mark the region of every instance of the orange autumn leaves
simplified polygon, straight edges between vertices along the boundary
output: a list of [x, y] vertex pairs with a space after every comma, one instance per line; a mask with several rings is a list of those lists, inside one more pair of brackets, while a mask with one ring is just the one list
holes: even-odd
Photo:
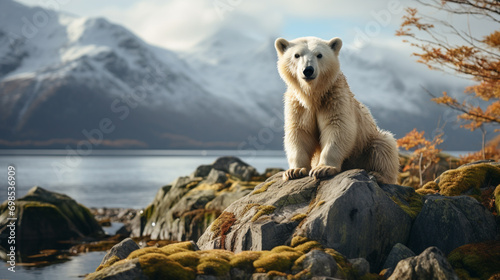
[[[481, 38], [474, 37], [469, 30], [459, 30], [450, 22], [419, 14], [416, 8], [408, 8], [401, 24], [400, 29], [396, 31], [396, 35], [409, 38], [411, 42], [407, 40], [413, 47], [417, 47], [422, 52], [413, 54], [418, 57], [417, 61], [426, 65], [431, 69], [448, 72], [453, 71], [476, 82], [476, 84], [466, 88], [464, 92], [472, 98], [462, 102], [444, 92], [441, 96], [433, 98], [436, 103], [444, 105], [462, 113], [457, 117], [466, 123], [462, 126], [473, 131], [485, 124], [500, 124], [500, 31], [495, 31], [488, 35]], [[472, 16], [479, 16], [485, 21], [489, 21], [495, 24], [500, 23], [500, 2], [495, 0], [473, 0], [469, 1], [457, 0], [428, 0], [419, 2], [426, 6], [452, 14]], [[455, 45], [442, 33], [461, 41], [464, 45]], [[483, 100], [483, 108], [470, 102], [473, 99]]]
[[424, 137], [425, 131], [419, 132], [415, 129], [414, 129], [402, 138], [397, 140], [398, 147], [403, 148], [407, 151], [413, 149], [413, 152], [406, 166], [403, 167], [403, 172], [417, 170], [419, 175], [420, 187], [423, 183], [423, 173], [434, 164], [438, 163], [440, 159], [438, 156], [442, 150], [436, 147], [443, 142], [442, 133], [438, 134], [430, 141]]

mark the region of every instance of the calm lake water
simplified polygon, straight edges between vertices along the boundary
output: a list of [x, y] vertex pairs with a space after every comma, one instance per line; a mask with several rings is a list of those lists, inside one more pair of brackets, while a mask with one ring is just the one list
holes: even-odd
[[[7, 185], [7, 167], [12, 164], [16, 169], [17, 197], [19, 198], [26, 194], [28, 190], [34, 186], [39, 186], [49, 190], [66, 194], [87, 207], [107, 207], [144, 208], [152, 201], [157, 191], [160, 187], [170, 183], [180, 176], [189, 176], [199, 165], [213, 163], [219, 156], [239, 156], [242, 160], [255, 167], [260, 173], [269, 167], [287, 168], [287, 163], [283, 151], [262, 151], [250, 156], [249, 152], [235, 151], [94, 151], [92, 155], [81, 157], [68, 155], [63, 151], [28, 151], [24, 150], [12, 151], [0, 151], [0, 186]], [[0, 201], [4, 201], [7, 196], [5, 187], [0, 190]]]
[[[180, 176], [189, 176], [199, 165], [213, 163], [219, 156], [237, 156], [261, 172], [270, 167], [287, 168], [286, 157], [282, 151], [260, 151], [255, 154], [243, 151], [93, 151], [92, 155], [81, 157], [68, 155], [66, 151], [20, 150], [0, 150], [0, 202], [6, 200], [7, 194], [7, 167], [12, 164], [16, 170], [16, 195], [18, 199], [26, 194], [28, 190], [34, 186], [40, 186], [48, 190], [66, 194], [87, 207], [119, 207], [141, 209], [151, 203], [159, 188], [171, 182]], [[16, 273], [9, 272], [5, 263], [0, 262], [0, 279], [27, 280], [82, 279], [81, 276], [93, 271], [99, 265], [106, 252], [93, 252], [75, 256], [69, 261], [44, 267], [34, 268], [16, 266]]]

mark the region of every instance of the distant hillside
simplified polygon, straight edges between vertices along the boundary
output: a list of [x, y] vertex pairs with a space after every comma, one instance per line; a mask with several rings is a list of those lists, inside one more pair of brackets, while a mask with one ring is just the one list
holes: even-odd
[[[226, 27], [212, 34], [193, 49], [179, 53], [149, 45], [123, 27], [109, 22], [102, 18], [85, 18], [35, 7], [28, 7], [11, 0], [2, 0], [0, 4], [0, 148], [59, 148], [83, 146], [89, 138], [94, 148], [245, 149], [282, 149], [282, 97], [285, 87], [276, 70], [276, 57], [273, 44], [275, 38], [256, 39]], [[370, 107], [380, 126], [402, 136], [414, 127], [430, 132], [436, 127], [438, 118], [443, 119], [444, 109], [432, 103], [422, 91], [421, 86], [438, 93], [444, 90], [463, 88], [464, 82], [430, 74], [426, 69], [415, 67], [411, 59], [378, 46], [367, 46], [358, 52], [346, 49], [342, 51], [342, 67], [355, 94]], [[457, 128], [448, 122], [446, 134], [451, 141], [444, 142], [447, 149], [478, 149], [480, 136]], [[36, 23], [22, 19], [33, 19], [34, 14], [46, 21]]]

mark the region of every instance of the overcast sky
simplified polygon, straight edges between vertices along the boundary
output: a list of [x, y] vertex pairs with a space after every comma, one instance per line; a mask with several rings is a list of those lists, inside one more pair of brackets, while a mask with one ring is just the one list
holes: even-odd
[[[102, 16], [113, 22], [124, 25], [146, 41], [156, 45], [172, 49], [183, 50], [195, 44], [222, 26], [228, 26], [254, 36], [267, 39], [271, 37], [283, 37], [290, 39], [305, 36], [315, 36], [325, 39], [341, 36], [345, 46], [354, 46], [364, 43], [383, 43], [405, 48], [411, 53], [408, 44], [401, 43], [402, 38], [393, 36], [399, 26], [406, 7], [415, 7], [415, 1], [405, 0], [353, 0], [349, 1], [327, 0], [214, 0], [16, 0], [32, 6], [36, 5], [67, 12], [80, 16], [93, 17]], [[460, 25], [471, 20], [441, 14], [433, 14]], [[477, 30], [487, 30], [482, 26], [472, 26]]]
[[358, 41], [371, 39], [400, 42], [401, 38], [394, 37], [394, 33], [401, 21], [404, 7], [408, 7], [409, 0], [386, 0], [370, 1], [366, 0], [344, 1], [320, 0], [306, 1], [298, 0], [176, 0], [18, 0], [18, 1], [32, 6], [37, 5], [68, 12], [81, 16], [97, 17], [102, 16], [112, 21], [126, 26], [149, 43], [173, 49], [181, 49], [191, 46], [221, 26], [227, 25], [259, 37], [278, 36], [290, 39], [305, 36], [315, 36], [327, 39], [340, 36], [347, 45]]

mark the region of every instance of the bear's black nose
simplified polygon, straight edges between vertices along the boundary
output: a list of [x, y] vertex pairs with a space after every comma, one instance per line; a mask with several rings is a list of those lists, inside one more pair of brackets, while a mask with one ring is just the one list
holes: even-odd
[[303, 70], [303, 74], [304, 74], [306, 78], [310, 78], [312, 76], [314, 72], [314, 68], [312, 66], [308, 66]]

